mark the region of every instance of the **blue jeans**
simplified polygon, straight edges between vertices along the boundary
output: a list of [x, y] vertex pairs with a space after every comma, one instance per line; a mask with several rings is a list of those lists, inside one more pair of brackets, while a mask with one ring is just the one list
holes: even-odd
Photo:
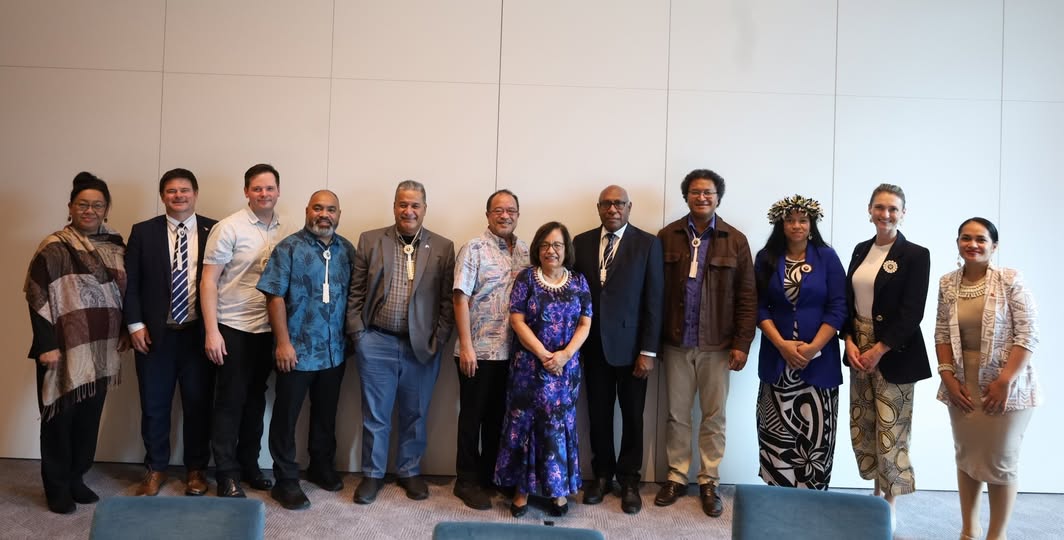
[[392, 412], [397, 406], [398, 442], [397, 473], [400, 478], [420, 475], [420, 462], [425, 450], [427, 439], [427, 414], [433, 390], [439, 371], [439, 354], [427, 363], [418, 362], [407, 337], [399, 337], [369, 329], [358, 338], [357, 348], [362, 397], [363, 428], [362, 439], [362, 472], [365, 477], [383, 478], [387, 468]]

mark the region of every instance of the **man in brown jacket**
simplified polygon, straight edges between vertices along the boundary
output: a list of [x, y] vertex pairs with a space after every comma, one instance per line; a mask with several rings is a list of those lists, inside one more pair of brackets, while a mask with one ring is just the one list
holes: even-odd
[[698, 480], [703, 511], [711, 517], [720, 517], [723, 507], [717, 492], [720, 464], [725, 448], [725, 409], [729, 385], [729, 370], [738, 371], [745, 367], [756, 324], [756, 287], [751, 252], [745, 236], [718, 216], [716, 210], [725, 192], [725, 180], [713, 171], [699, 168], [688, 174], [681, 184], [681, 190], [690, 210], [688, 214], [663, 228], [658, 234], [663, 246], [665, 266], [665, 306], [663, 336], [663, 351], [669, 410], [666, 435], [666, 451], [669, 467], [668, 480], [654, 499], [657, 506], [669, 506], [687, 491], [688, 475], [691, 464], [692, 409], [695, 393], [699, 395], [702, 417], [698, 439], [700, 462]]

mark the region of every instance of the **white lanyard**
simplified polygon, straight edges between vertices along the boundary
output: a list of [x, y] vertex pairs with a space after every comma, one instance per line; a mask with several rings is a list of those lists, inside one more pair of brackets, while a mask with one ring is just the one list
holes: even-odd
[[331, 258], [331, 253], [326, 246], [326, 248], [323, 252], [323, 257], [325, 261], [325, 276], [323, 286], [323, 303], [327, 304], [330, 303], [329, 269], [329, 262]]

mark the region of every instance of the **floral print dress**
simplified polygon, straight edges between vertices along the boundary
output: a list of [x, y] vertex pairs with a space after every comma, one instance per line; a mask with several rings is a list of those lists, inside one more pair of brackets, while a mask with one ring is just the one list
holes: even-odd
[[[507, 404], [495, 473], [496, 485], [515, 487], [517, 492], [550, 497], [561, 497], [577, 492], [581, 487], [576, 416], [576, 404], [580, 389], [581, 369], [578, 353], [574, 354], [560, 375], [556, 376], [544, 369], [539, 359], [524, 347], [515, 336], [507, 390]], [[526, 323], [548, 351], [563, 349], [573, 337], [580, 317], [592, 317], [591, 298], [587, 283], [581, 273], [569, 272], [566, 280], [557, 287], [548, 286], [539, 279], [535, 268], [528, 268], [518, 274], [512, 289], [510, 312], [524, 314]]]

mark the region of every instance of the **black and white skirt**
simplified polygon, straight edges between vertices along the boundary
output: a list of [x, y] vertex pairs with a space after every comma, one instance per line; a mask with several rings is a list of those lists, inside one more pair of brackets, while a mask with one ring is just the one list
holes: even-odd
[[834, 451], [838, 409], [838, 388], [817, 388], [801, 380], [797, 371], [786, 368], [776, 383], [771, 385], [762, 382], [758, 393], [757, 424], [759, 447], [760, 476], [769, 485], [826, 490], [830, 481]]

